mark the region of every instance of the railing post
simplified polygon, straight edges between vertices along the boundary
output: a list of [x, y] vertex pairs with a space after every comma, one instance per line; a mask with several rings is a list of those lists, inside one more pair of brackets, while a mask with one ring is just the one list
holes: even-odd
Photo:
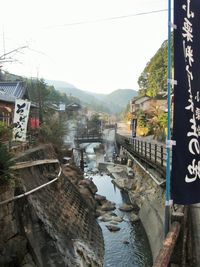
[[157, 161], [157, 144], [155, 144], [155, 164]]
[[145, 158], [147, 158], [147, 143], [145, 141]]
[[135, 139], [133, 139], [133, 151], [135, 151]]
[[143, 155], [143, 141], [141, 141], [141, 155]]
[[163, 146], [161, 146], [161, 166], [163, 166]]
[[151, 143], [149, 143], [149, 157], [151, 161]]

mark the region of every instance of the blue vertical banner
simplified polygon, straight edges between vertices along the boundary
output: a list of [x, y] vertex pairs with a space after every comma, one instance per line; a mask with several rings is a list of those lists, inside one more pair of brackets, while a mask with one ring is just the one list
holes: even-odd
[[131, 122], [132, 136], [132, 138], [135, 138], [136, 136], [137, 120], [136, 118], [134, 119], [132, 119]]
[[174, 31], [174, 78], [177, 82], [174, 88], [174, 104], [173, 127], [173, 134], [172, 139], [176, 142], [172, 147], [172, 160], [171, 183], [171, 194], [173, 202], [179, 204], [192, 204], [200, 202], [200, 31], [200, 0], [178, 0], [174, 2], [174, 23], [177, 27]]

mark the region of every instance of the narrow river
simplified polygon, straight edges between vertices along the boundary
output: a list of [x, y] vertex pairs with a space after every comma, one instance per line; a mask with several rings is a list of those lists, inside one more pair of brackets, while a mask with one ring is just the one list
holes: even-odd
[[[114, 232], [109, 231], [106, 226], [107, 222], [103, 222], [99, 221], [100, 226], [101, 226], [104, 238], [105, 246], [104, 267], [148, 267], [152, 266], [152, 259], [149, 244], [143, 227], [140, 221], [139, 222], [131, 223], [129, 220], [130, 213], [121, 211], [117, 208], [123, 203], [129, 203], [128, 195], [122, 192], [117, 188], [113, 185], [111, 177], [106, 174], [102, 173], [98, 173], [96, 166], [96, 156], [93, 149], [97, 144], [89, 144], [85, 146], [87, 158], [86, 156], [87, 167], [85, 169], [85, 176], [92, 178], [98, 189], [97, 193], [106, 197], [107, 199], [116, 203], [116, 210], [113, 212], [117, 215], [123, 217], [123, 221], [116, 226], [120, 226], [120, 231]], [[94, 174], [94, 170], [96, 170], [97, 174]]]

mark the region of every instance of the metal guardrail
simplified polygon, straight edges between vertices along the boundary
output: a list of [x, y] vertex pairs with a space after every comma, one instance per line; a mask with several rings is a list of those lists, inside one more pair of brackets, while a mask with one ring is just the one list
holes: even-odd
[[161, 145], [157, 143], [153, 143], [142, 140], [140, 140], [136, 138], [131, 138], [116, 134], [116, 142], [118, 143], [128, 151], [135, 156], [139, 158], [155, 169], [161, 174], [163, 178], [165, 178], [166, 168], [166, 161], [167, 153], [165, 145]]
[[[0, 206], [11, 202], [19, 199], [29, 195], [49, 185], [53, 183], [59, 179], [62, 172], [62, 169], [60, 165], [59, 166], [59, 172], [57, 176], [53, 179], [50, 181], [35, 188], [29, 191], [25, 192], [21, 194], [8, 199], [0, 202]], [[20, 168], [25, 168], [38, 165], [44, 164], [48, 163], [41, 160], [40, 162], [38, 161], [37, 160], [37, 164], [32, 164], [31, 166], [29, 161], [26, 165], [24, 161], [22, 165]], [[49, 163], [55, 163], [59, 164], [59, 161], [57, 160], [53, 160], [48, 162]], [[15, 165], [12, 169], [19, 169], [18, 166], [15, 168]]]
[[79, 135], [75, 135], [74, 140], [76, 142], [81, 143], [85, 143], [89, 142], [87, 143], [96, 142], [102, 142], [103, 140], [102, 134], [101, 133], [99, 134], [93, 134]]

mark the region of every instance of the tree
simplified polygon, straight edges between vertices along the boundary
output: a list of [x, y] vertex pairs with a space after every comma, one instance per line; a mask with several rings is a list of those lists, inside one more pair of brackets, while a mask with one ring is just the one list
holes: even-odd
[[87, 123], [88, 132], [92, 134], [98, 134], [100, 132], [101, 122], [99, 114], [95, 113], [97, 114], [93, 114], [91, 118]]
[[60, 152], [63, 145], [64, 140], [64, 136], [66, 133], [67, 128], [64, 120], [56, 114], [52, 115], [54, 116], [47, 116], [46, 115], [45, 120], [43, 124], [42, 123], [39, 129], [39, 140], [43, 143], [52, 143], [57, 152]]
[[44, 79], [39, 79], [35, 80], [28, 80], [27, 83], [28, 90], [31, 101], [36, 102], [39, 106], [39, 115], [40, 123], [44, 122], [43, 121], [44, 114], [47, 107], [46, 102], [47, 104], [48, 97], [50, 93], [45, 82], [44, 83]]
[[130, 109], [130, 102], [129, 102], [126, 107], [124, 111], [123, 111], [121, 115], [124, 121], [128, 122], [129, 121], [130, 122], [132, 118], [132, 115]]
[[155, 107], [153, 114], [152, 112], [152, 117], [149, 121], [154, 137], [154, 139], [156, 139], [160, 141], [164, 141], [166, 138], [167, 119], [167, 113], [156, 108]]

